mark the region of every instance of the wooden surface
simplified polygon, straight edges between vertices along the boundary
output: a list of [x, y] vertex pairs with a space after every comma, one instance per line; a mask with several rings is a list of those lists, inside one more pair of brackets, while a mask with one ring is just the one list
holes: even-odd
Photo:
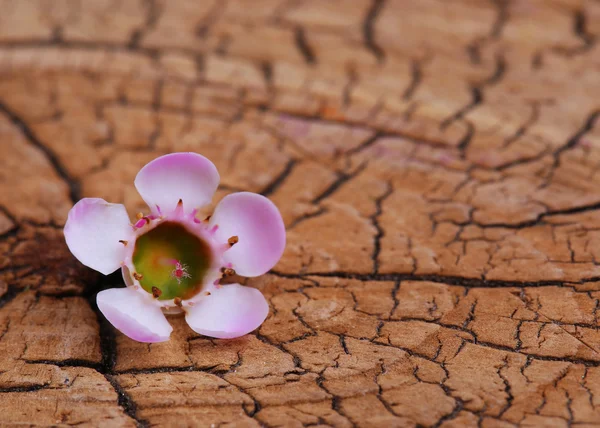
[[[0, 425], [171, 426], [480, 426], [484, 428], [518, 426], [591, 427], [600, 422], [600, 117], [600, 3], [595, 0], [405, 0], [53, 1], [3, 0], [0, 9]], [[118, 273], [105, 279], [80, 265], [67, 251], [61, 229], [68, 209], [81, 197], [92, 196], [126, 204], [131, 215], [145, 208], [132, 183], [141, 165], [163, 153], [191, 150], [204, 154], [216, 163], [223, 181], [214, 203], [232, 191], [247, 190], [266, 194], [279, 206], [289, 231], [287, 251], [272, 273], [249, 281], [269, 298], [271, 315], [257, 332], [233, 341], [211, 340], [194, 334], [181, 318], [171, 318], [175, 330], [168, 344], [136, 344], [112, 329], [94, 307], [97, 291], [122, 283]]]

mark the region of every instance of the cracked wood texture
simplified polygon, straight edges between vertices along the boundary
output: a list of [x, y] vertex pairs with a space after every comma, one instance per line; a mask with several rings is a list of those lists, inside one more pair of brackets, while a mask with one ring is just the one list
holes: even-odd
[[[170, 1], [162, 0], [90, 1], [0, 0], [0, 425], [171, 426], [240, 426], [431, 427], [598, 426], [600, 419], [600, 117], [600, 3], [596, 0], [288, 0]], [[175, 328], [170, 342], [150, 345], [133, 342], [109, 326], [94, 305], [97, 291], [122, 284], [118, 273], [104, 278], [79, 264], [67, 251], [61, 229], [74, 201], [90, 195], [125, 204], [131, 214], [145, 209], [133, 186], [134, 175], [148, 160], [172, 151], [196, 151], [215, 161], [223, 180], [214, 202], [236, 190], [264, 193], [279, 206], [288, 230], [288, 248], [271, 273], [245, 282], [264, 292], [272, 311], [258, 331], [236, 340], [214, 340], [194, 334], [180, 317], [170, 318]]]

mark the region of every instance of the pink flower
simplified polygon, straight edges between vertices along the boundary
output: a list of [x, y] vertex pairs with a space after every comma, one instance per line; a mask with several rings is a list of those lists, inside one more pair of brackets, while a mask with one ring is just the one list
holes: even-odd
[[219, 184], [220, 177], [213, 163], [203, 156], [193, 153], [174, 153], [157, 158], [142, 168], [135, 179], [135, 186], [150, 209], [150, 215], [139, 214], [136, 222], [131, 224], [124, 205], [110, 203], [98, 198], [83, 198], [70, 210], [64, 232], [68, 248], [83, 264], [104, 274], [109, 274], [120, 267], [127, 287], [104, 290], [97, 295], [98, 308], [114, 326], [130, 338], [142, 342], [160, 342], [168, 340], [172, 329], [164, 314], [183, 311], [187, 322], [194, 331], [204, 335], [219, 338], [235, 338], [248, 333], [260, 326], [268, 314], [269, 307], [262, 293], [256, 289], [237, 284], [219, 285], [222, 276], [235, 273], [250, 277], [264, 274], [278, 262], [285, 247], [285, 229], [280, 213], [273, 203], [261, 195], [247, 192], [234, 193], [223, 198], [210, 218], [203, 221], [196, 218], [197, 209], [209, 204]]

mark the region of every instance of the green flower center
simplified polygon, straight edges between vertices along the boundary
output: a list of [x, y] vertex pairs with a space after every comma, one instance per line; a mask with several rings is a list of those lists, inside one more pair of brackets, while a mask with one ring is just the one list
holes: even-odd
[[132, 259], [135, 270], [134, 275], [144, 289], [160, 300], [170, 300], [175, 298], [188, 299], [197, 294], [202, 288], [204, 284], [203, 280], [212, 263], [212, 253], [208, 244], [197, 236], [191, 233], [181, 224], [167, 221], [160, 224], [137, 239]]

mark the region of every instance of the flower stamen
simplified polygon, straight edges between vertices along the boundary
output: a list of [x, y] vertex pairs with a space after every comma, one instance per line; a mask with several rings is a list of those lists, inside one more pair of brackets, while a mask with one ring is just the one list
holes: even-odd
[[193, 222], [197, 224], [201, 223], [201, 222], [196, 216], [198, 210], [196, 209], [194, 209], [189, 215], [189, 217]]
[[221, 270], [221, 274], [222, 272], [223, 276], [231, 276], [236, 275], [236, 271], [234, 269], [230, 268], [222, 267]]
[[127, 240], [119, 240], [118, 242], [124, 245], [125, 246], [127, 246], [128, 242]]
[[183, 209], [183, 202], [180, 198], [175, 209], [174, 214], [177, 218], [178, 217], [182, 216], [184, 212]]
[[239, 242], [239, 240], [238, 236], [233, 236], [229, 238], [228, 241], [229, 246], [232, 247]]
[[177, 280], [178, 284], [180, 284], [182, 279], [191, 278], [191, 275], [187, 272], [188, 266], [178, 261], [175, 261], [175, 268], [171, 273], [171, 277]]
[[135, 223], [134, 227], [139, 229], [140, 228], [148, 224], [150, 224], [152, 218], [153, 220], [154, 218], [154, 216], [144, 216], [140, 213], [138, 213], [138, 217], [140, 215], [142, 215], [142, 217]]
[[153, 286], [151, 290], [152, 290], [152, 294], [154, 298], [158, 298], [162, 295], [162, 291], [158, 288], [154, 286]]
[[134, 272], [133, 275], [134, 279], [138, 280], [139, 282], [142, 278], [143, 280], [143, 275], [136, 272]]

